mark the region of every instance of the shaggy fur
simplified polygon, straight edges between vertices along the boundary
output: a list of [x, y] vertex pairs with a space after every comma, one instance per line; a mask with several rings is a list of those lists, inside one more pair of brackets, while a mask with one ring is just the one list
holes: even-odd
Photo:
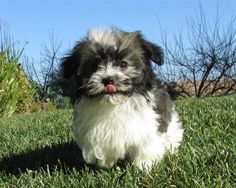
[[154, 44], [144, 39], [140, 32], [134, 32], [130, 33], [112, 28], [95, 28], [90, 31], [85, 39], [77, 43], [70, 55], [63, 60], [62, 67], [65, 79], [68, 79], [72, 89], [71, 99], [76, 102], [75, 107], [73, 127], [73, 131], [78, 144], [82, 151], [85, 161], [90, 164], [95, 164], [101, 167], [110, 168], [120, 159], [128, 157], [140, 168], [148, 169], [162, 158], [166, 150], [174, 151], [179, 147], [183, 134], [183, 129], [181, 123], [167, 92], [163, 88], [153, 72], [151, 62], [155, 63], [159, 65], [163, 64], [163, 54], [161, 48]]

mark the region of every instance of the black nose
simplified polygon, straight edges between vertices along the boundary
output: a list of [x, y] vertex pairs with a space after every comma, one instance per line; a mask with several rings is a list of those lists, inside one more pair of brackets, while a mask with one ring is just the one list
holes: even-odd
[[114, 80], [112, 78], [108, 77], [103, 79], [102, 78], [102, 82], [105, 86], [109, 84], [114, 84]]

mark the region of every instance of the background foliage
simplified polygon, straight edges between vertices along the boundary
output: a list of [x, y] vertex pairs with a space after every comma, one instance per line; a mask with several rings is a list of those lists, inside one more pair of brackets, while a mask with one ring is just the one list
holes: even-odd
[[24, 72], [20, 66], [18, 61], [20, 56], [13, 58], [9, 60], [8, 61], [6, 53], [7, 52], [4, 51], [0, 52], [0, 117], [5, 116], [9, 116], [16, 112], [18, 113], [22, 113], [32, 111], [32, 109], [34, 101], [34, 97], [35, 91], [31, 84], [28, 80]]

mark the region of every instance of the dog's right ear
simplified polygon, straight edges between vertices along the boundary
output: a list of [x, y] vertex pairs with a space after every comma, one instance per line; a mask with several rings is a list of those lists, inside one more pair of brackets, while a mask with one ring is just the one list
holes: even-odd
[[61, 65], [63, 78], [67, 79], [71, 77], [73, 75], [77, 74], [77, 72], [79, 68], [80, 64], [81, 54], [85, 44], [85, 42], [79, 42], [74, 48], [70, 54], [66, 57], [62, 59], [62, 63]]

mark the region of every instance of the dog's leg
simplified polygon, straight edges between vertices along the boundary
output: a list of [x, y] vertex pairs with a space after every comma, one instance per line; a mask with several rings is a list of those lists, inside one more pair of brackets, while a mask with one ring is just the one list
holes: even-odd
[[96, 164], [97, 165], [100, 167], [105, 168], [110, 168], [114, 166], [114, 164], [116, 164], [118, 160], [117, 158], [109, 158], [105, 159], [101, 159], [103, 160], [97, 159]]
[[163, 142], [158, 142], [159, 139], [159, 137], [157, 141], [156, 139], [155, 142], [149, 142], [145, 147], [139, 146], [135, 148], [135, 152], [130, 154], [130, 156], [134, 156], [132, 158], [135, 165], [141, 169], [141, 170], [145, 170], [150, 171], [153, 165], [158, 162], [163, 158], [165, 151], [165, 145], [161, 143]]
[[93, 150], [89, 152], [85, 150], [83, 150], [83, 155], [85, 162], [89, 164], [96, 165], [103, 168], [109, 168], [113, 167], [116, 162], [117, 164], [118, 159], [123, 158], [122, 156], [116, 155], [115, 156], [114, 152], [110, 152], [104, 151], [100, 152], [99, 150]]
[[82, 151], [83, 157], [86, 163], [89, 164], [93, 165], [96, 164], [96, 158], [93, 152], [89, 152], [89, 150], [82, 149]]

